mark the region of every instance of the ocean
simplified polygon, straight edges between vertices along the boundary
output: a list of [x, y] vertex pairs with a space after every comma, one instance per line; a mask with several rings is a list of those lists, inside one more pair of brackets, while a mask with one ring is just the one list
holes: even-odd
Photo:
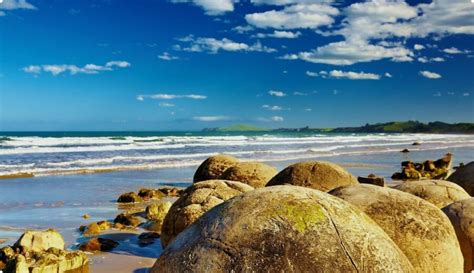
[[[14, 132], [0, 133], [0, 176], [12, 176], [28, 173], [37, 176], [60, 175], [110, 171], [156, 169], [196, 166], [206, 158], [219, 153], [232, 155], [242, 160], [272, 162], [317, 159], [330, 161], [334, 158], [340, 158], [357, 156], [361, 159], [365, 156], [397, 153], [406, 147], [414, 152], [421, 151], [433, 151], [447, 149], [461, 150], [461, 160], [472, 160], [469, 155], [463, 156], [463, 151], [474, 147], [474, 135], [404, 134], [326, 134], [247, 132], [224, 133], [214, 132]], [[420, 142], [421, 146], [412, 146], [412, 142]], [[359, 164], [365, 160], [358, 160]]]

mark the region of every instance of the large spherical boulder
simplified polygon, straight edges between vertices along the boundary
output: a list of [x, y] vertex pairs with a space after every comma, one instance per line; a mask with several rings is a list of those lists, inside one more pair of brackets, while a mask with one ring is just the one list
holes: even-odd
[[411, 181], [405, 182], [394, 187], [396, 189], [412, 194], [421, 198], [433, 204], [439, 208], [442, 208], [454, 202], [465, 199], [470, 198], [470, 196], [463, 188], [456, 184], [451, 182], [440, 180], [423, 180], [419, 181]]
[[227, 169], [220, 177], [220, 179], [241, 182], [249, 185], [255, 188], [260, 188], [265, 186], [271, 178], [273, 178], [278, 172], [275, 168], [266, 164], [258, 162], [243, 162], [238, 164]]
[[221, 155], [212, 156], [207, 159], [199, 166], [194, 175], [193, 181], [196, 182], [204, 181], [208, 180], [217, 179], [230, 167], [235, 165], [240, 162], [234, 157], [227, 155], [219, 154]]
[[474, 269], [474, 198], [471, 198], [456, 202], [442, 209], [449, 218], [455, 229], [461, 248], [464, 258], [464, 272], [472, 272]]
[[23, 251], [32, 251], [39, 252], [46, 251], [51, 247], [59, 249], [64, 249], [65, 242], [63, 238], [60, 233], [52, 229], [50, 229], [43, 231], [28, 231], [23, 234], [18, 240], [15, 244], [15, 247], [21, 247]]
[[207, 211], [217, 205], [222, 203], [227, 200], [244, 192], [251, 191], [254, 189], [250, 186], [240, 182], [220, 180], [209, 180], [195, 183], [186, 189], [178, 200], [172, 205], [163, 221], [161, 232], [161, 242], [163, 247], [166, 247], [177, 235], [194, 222]]
[[393, 240], [405, 254], [415, 268], [416, 272], [461, 272], [463, 267], [463, 258], [455, 232], [449, 220], [439, 208], [424, 200], [408, 193], [393, 189], [364, 184], [337, 188], [330, 193], [356, 206], [371, 217]]
[[459, 185], [466, 190], [466, 192], [470, 194], [470, 195], [474, 195], [474, 161], [473, 161], [464, 166], [460, 167], [450, 176], [449, 176], [447, 180], [455, 183]]
[[375, 222], [357, 208], [344, 201], [322, 192], [307, 188], [286, 185], [256, 189], [233, 198], [207, 212], [196, 222], [178, 236], [164, 251], [153, 267], [152, 272], [309, 272], [413, 272], [413, 267], [401, 250]]
[[286, 184], [311, 188], [326, 192], [338, 187], [347, 185], [358, 184], [357, 178], [338, 165], [329, 162], [317, 161], [309, 161], [294, 164], [287, 167], [270, 180], [267, 186], [281, 185]]

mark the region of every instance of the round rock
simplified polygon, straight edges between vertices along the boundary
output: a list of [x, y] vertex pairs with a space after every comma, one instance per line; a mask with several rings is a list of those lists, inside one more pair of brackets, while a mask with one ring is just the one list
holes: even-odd
[[16, 247], [22, 247], [23, 250], [30, 251], [40, 252], [45, 251], [52, 247], [63, 250], [65, 243], [63, 238], [60, 233], [52, 229], [50, 229], [43, 231], [28, 231], [23, 234], [15, 244]]
[[227, 155], [219, 154], [221, 155], [212, 156], [207, 159], [199, 166], [194, 175], [193, 181], [198, 182], [208, 180], [217, 179], [230, 167], [235, 165], [240, 162], [234, 157]]
[[244, 192], [253, 191], [252, 187], [246, 184], [240, 182], [220, 180], [209, 180], [195, 183], [186, 189], [178, 200], [170, 208], [164, 219], [161, 232], [161, 242], [163, 247], [166, 247], [177, 235], [194, 222], [207, 211], [217, 205], [222, 203], [227, 200]]
[[412, 265], [401, 251], [382, 229], [358, 209], [344, 201], [322, 192], [307, 188], [284, 185], [258, 189], [235, 197], [216, 207], [205, 214], [195, 223], [179, 235], [173, 243], [166, 248], [153, 267], [152, 272], [309, 272], [408, 272], [413, 271]]
[[470, 195], [474, 195], [474, 161], [472, 162], [471, 162], [466, 165], [459, 168], [450, 176], [449, 176], [447, 180], [455, 183], [459, 185], [466, 190], [466, 192], [470, 194]]
[[463, 188], [456, 184], [448, 181], [438, 180], [422, 180], [420, 181], [413, 181], [405, 182], [394, 187], [396, 189], [412, 194], [421, 198], [433, 204], [439, 208], [442, 208], [454, 202], [466, 199], [471, 197]]
[[358, 184], [357, 178], [338, 165], [329, 162], [319, 161], [309, 161], [294, 164], [287, 167], [279, 173], [268, 182], [267, 186], [281, 185], [286, 184], [311, 188], [326, 192], [341, 186], [356, 184]]
[[463, 258], [455, 232], [449, 220], [441, 210], [432, 204], [411, 194], [393, 189], [364, 184], [360, 184], [336, 189], [330, 193], [356, 206], [370, 216], [393, 240], [405, 254], [412, 264], [417, 272], [461, 272], [463, 267]]
[[471, 198], [456, 202], [442, 209], [449, 218], [455, 229], [461, 248], [464, 258], [464, 272], [472, 272], [474, 269], [474, 198]]
[[219, 179], [242, 182], [249, 185], [255, 188], [260, 188], [265, 186], [271, 178], [273, 178], [278, 172], [275, 168], [266, 164], [258, 162], [243, 162], [228, 168], [222, 175]]

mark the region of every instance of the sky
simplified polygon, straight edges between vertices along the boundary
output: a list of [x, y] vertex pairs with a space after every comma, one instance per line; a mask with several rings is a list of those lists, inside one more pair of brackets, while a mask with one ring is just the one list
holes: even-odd
[[408, 120], [458, 122], [474, 122], [474, 4], [469, 0], [405, 1], [271, 0], [38, 0], [0, 0], [0, 131], [129, 130], [197, 130], [234, 124], [251, 124], [265, 128], [358, 126], [367, 123]]

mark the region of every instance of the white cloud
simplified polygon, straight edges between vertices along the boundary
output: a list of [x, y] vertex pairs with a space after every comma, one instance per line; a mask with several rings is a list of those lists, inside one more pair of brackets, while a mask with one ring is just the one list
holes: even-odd
[[251, 0], [250, 2], [256, 5], [275, 5], [279, 6], [293, 4], [315, 4], [324, 2], [324, 3], [328, 4], [334, 1], [330, 0]]
[[292, 95], [299, 96], [306, 96], [309, 94], [305, 93], [296, 91], [292, 93], [294, 94]]
[[270, 90], [268, 93], [269, 95], [277, 97], [282, 97], [286, 96], [286, 93], [282, 92], [283, 91]]
[[234, 31], [240, 34], [243, 34], [254, 30], [255, 28], [249, 25], [245, 25], [247, 26], [237, 26], [231, 29]]
[[337, 70], [333, 70], [329, 72], [329, 77], [341, 79], [341, 78], [355, 80], [378, 80], [380, 79], [380, 75], [371, 73], [359, 72], [345, 71]]
[[204, 9], [207, 15], [218, 15], [222, 14], [226, 12], [230, 12], [234, 10], [234, 2], [236, 2], [237, 1], [229, 0], [170, 0], [174, 3], [192, 3]]
[[179, 58], [179, 57], [171, 55], [171, 54], [167, 52], [163, 52], [162, 54], [158, 56], [158, 58], [166, 61], [178, 60]]
[[272, 105], [262, 105], [262, 108], [273, 111], [280, 111], [284, 109], [280, 106], [275, 105], [271, 106]]
[[163, 103], [159, 103], [160, 108], [161, 107], [165, 107], [169, 108], [170, 107], [174, 107], [175, 105], [171, 103], [161, 102]]
[[419, 57], [417, 60], [422, 63], [437, 62], [444, 62], [445, 60], [444, 58], [440, 57], [431, 58], [423, 57]]
[[272, 33], [268, 33], [268, 34], [263, 33], [259, 33], [255, 35], [255, 37], [260, 38], [268, 38], [266, 37], [274, 38], [278, 38], [293, 39], [298, 38], [301, 34], [301, 32], [281, 31], [276, 30]]
[[426, 71], [422, 71], [418, 72], [424, 77], [431, 79], [438, 79], [442, 77], [440, 74], [434, 72]]
[[466, 54], [471, 52], [468, 50], [461, 50], [455, 47], [450, 47], [452, 48], [447, 48], [443, 49], [443, 52], [449, 54]]
[[226, 116], [196, 116], [192, 118], [194, 119], [193, 120], [204, 122], [210, 122], [221, 121], [230, 120], [230, 117]]
[[181, 50], [191, 52], [207, 52], [213, 54], [217, 54], [220, 50], [227, 51], [236, 52], [241, 51], [245, 51], [264, 52], [269, 53], [276, 52], [276, 49], [271, 48], [264, 46], [258, 41], [252, 45], [240, 42], [235, 42], [229, 39], [225, 38], [220, 40], [213, 38], [202, 38], [204, 37], [195, 38], [192, 36], [186, 36], [188, 37], [181, 38], [180, 41], [189, 43], [189, 46], [185, 47], [178, 45], [174, 46], [176, 50]]
[[393, 77], [392, 74], [391, 74], [387, 72], [383, 75], [386, 77], [391, 78]]
[[339, 10], [328, 5], [318, 4], [297, 4], [295, 5], [288, 6], [281, 10], [274, 10], [258, 13], [247, 14], [245, 18], [248, 23], [254, 26], [261, 28], [291, 29], [306, 28], [316, 29], [317, 28], [324, 25], [331, 25], [334, 21], [333, 17], [339, 14]]
[[104, 64], [106, 65], [87, 64], [82, 67], [75, 65], [62, 64], [60, 65], [55, 64], [53, 65], [31, 65], [23, 68], [22, 70], [25, 72], [35, 74], [39, 74], [42, 72], [48, 72], [55, 76], [63, 73], [68, 72], [72, 75], [81, 74], [97, 74], [103, 71], [110, 71], [114, 70], [114, 67], [122, 68], [126, 68], [131, 66], [131, 64], [125, 61], [111, 61]]
[[425, 46], [419, 44], [415, 44], [414, 47], [415, 50], [420, 50], [425, 49]]
[[275, 122], [280, 122], [284, 121], [284, 118], [280, 116], [274, 116], [270, 118], [272, 119], [271, 120]]
[[318, 75], [318, 73], [317, 72], [307, 71], [306, 70], [305, 74], [310, 77], [317, 77]]
[[142, 101], [146, 99], [163, 100], [185, 99], [202, 100], [207, 99], [207, 96], [194, 94], [176, 95], [178, 94], [166, 94], [160, 93], [162, 94], [143, 95], [139, 95], [137, 96], [137, 100]]
[[313, 111], [312, 110], [311, 108], [305, 108], [304, 111], [309, 112]]
[[461, 95], [465, 97], [470, 96], [470, 93], [469, 92], [466, 92]]
[[0, 16], [5, 16], [6, 14], [3, 10], [12, 10], [21, 9], [36, 10], [37, 8], [26, 0], [2, 0], [4, 1], [0, 1]]
[[432, 95], [436, 97], [441, 97], [442, 96], [441, 92], [437, 92]]

